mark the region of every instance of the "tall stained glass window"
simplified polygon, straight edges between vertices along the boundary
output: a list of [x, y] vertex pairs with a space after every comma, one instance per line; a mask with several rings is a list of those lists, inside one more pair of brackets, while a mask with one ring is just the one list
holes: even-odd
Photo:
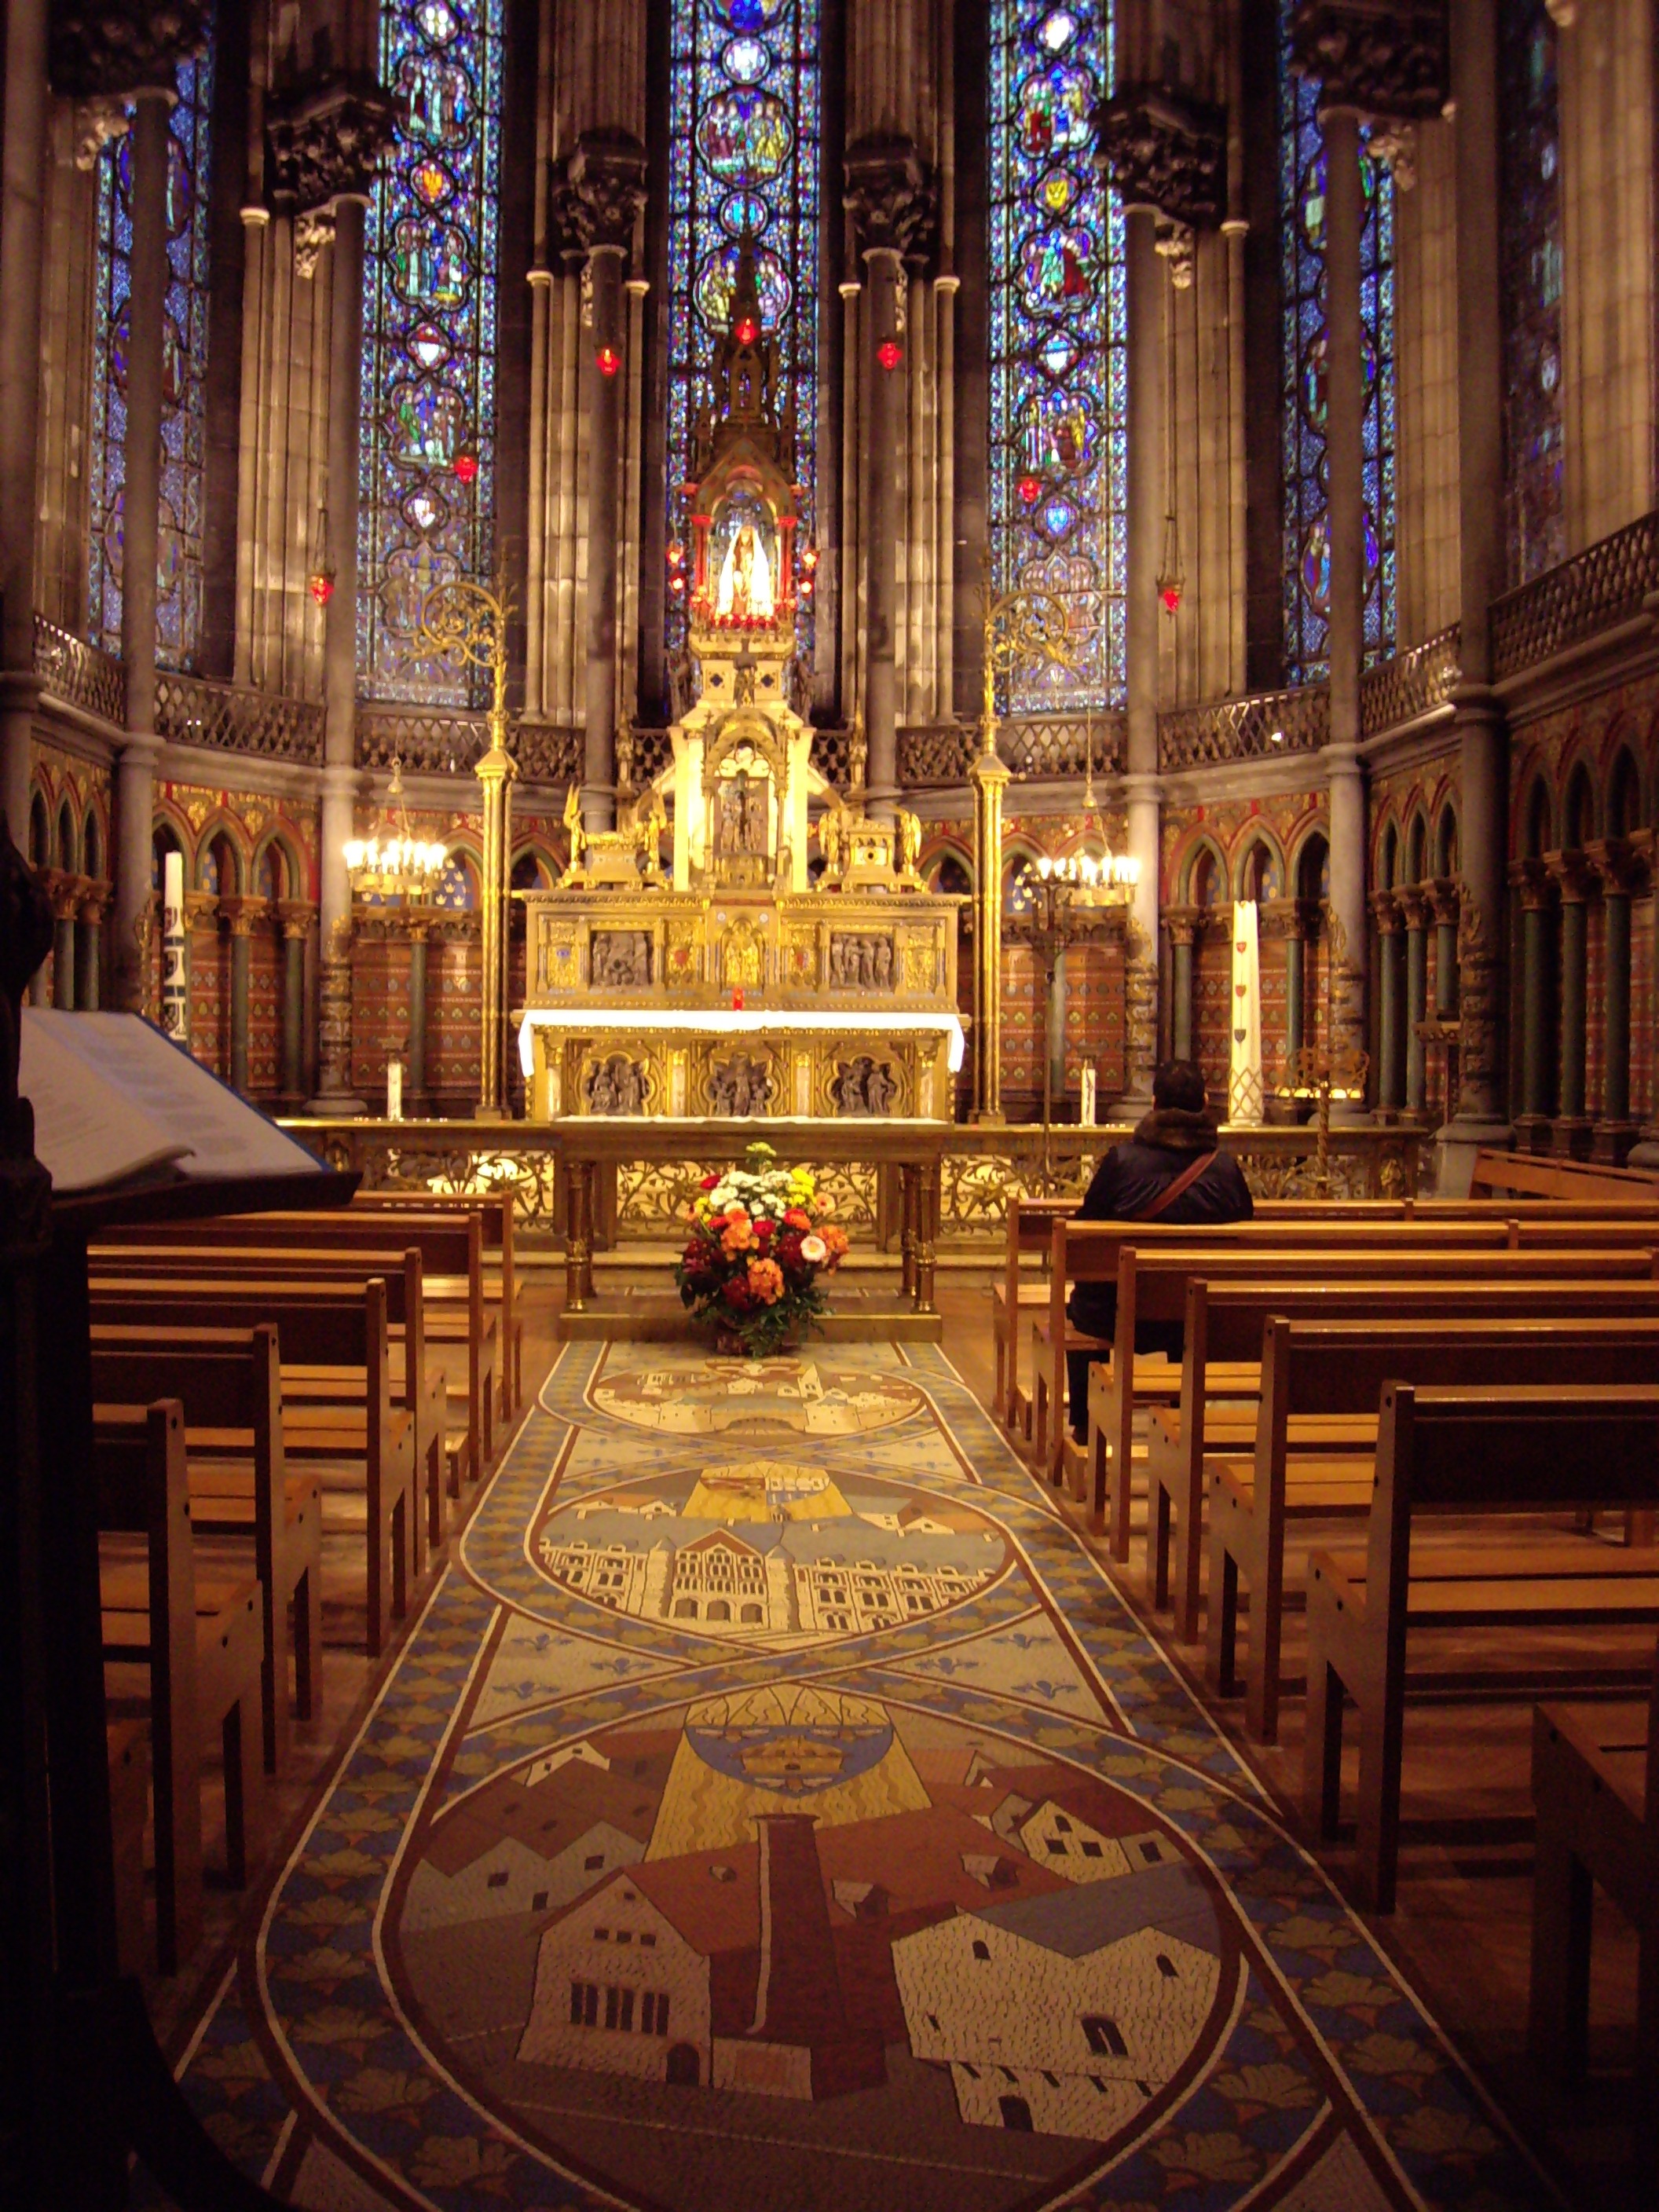
[[992, 0], [990, 87], [991, 520], [996, 588], [1045, 590], [1069, 609], [1075, 667], [1046, 665], [1014, 671], [1004, 704], [1008, 711], [1102, 706], [1124, 697], [1127, 552], [1127, 311], [1122, 209], [1094, 168], [1091, 112], [1113, 77], [1110, 6], [1096, 0]]
[[[780, 400], [794, 402], [797, 477], [803, 494], [795, 544], [803, 549], [814, 537], [817, 379], [821, 13], [819, 0], [672, 0], [668, 269], [668, 536], [684, 541], [691, 427], [708, 389], [708, 370], [714, 335], [725, 329], [741, 237], [746, 229], [757, 240], [757, 270], [763, 325], [779, 340]], [[685, 611], [671, 600], [665, 633], [671, 658], [679, 652], [685, 633]], [[805, 656], [811, 654], [811, 602], [800, 599], [797, 633]]]
[[472, 678], [421, 653], [417, 642], [422, 605], [436, 583], [460, 578], [489, 580], [495, 556], [496, 301], [504, 0], [382, 0], [380, 77], [407, 112], [374, 185], [366, 230], [359, 529], [358, 668], [362, 690], [380, 699], [471, 704]]
[[1562, 232], [1557, 31], [1543, 0], [1522, 0], [1499, 44], [1501, 266], [1505, 392], [1505, 465], [1509, 582], [1525, 582], [1565, 556], [1561, 395]]
[[[167, 265], [163, 325], [162, 426], [156, 622], [158, 661], [179, 670], [191, 666], [199, 636], [203, 592], [203, 484], [205, 449], [210, 258], [209, 190], [213, 67], [210, 51], [177, 70], [177, 101], [170, 113], [166, 220]], [[121, 651], [126, 392], [131, 289], [132, 147], [125, 133], [106, 146], [97, 162], [93, 387], [88, 460], [90, 510], [88, 626], [91, 641], [115, 655]]]
[[[1327, 209], [1325, 153], [1317, 114], [1320, 88], [1290, 71], [1290, 0], [1284, 0], [1281, 59], [1280, 198], [1282, 312], [1285, 650], [1287, 680], [1294, 684], [1322, 678], [1328, 672], [1330, 566], [1328, 522], [1326, 317], [1323, 280]], [[1394, 185], [1391, 173], [1369, 153], [1369, 130], [1362, 130], [1361, 320], [1363, 380], [1363, 490], [1365, 538], [1364, 640], [1367, 663], [1393, 653], [1395, 626], [1395, 386], [1394, 330]]]

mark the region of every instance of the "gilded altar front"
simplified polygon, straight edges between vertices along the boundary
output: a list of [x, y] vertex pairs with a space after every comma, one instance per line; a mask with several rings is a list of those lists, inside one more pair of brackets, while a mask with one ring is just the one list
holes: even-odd
[[714, 398], [698, 416], [683, 543], [669, 547], [672, 579], [684, 596], [696, 697], [684, 701], [671, 728], [672, 758], [655, 779], [635, 790], [626, 731], [619, 735], [615, 828], [587, 829], [582, 794], [573, 786], [566, 805], [571, 861], [555, 889], [526, 894], [526, 1003], [515, 1015], [532, 1117], [951, 1119], [964, 1037], [957, 1008], [957, 898], [928, 893], [915, 870], [921, 825], [900, 808], [866, 811], [860, 746], [849, 790], [836, 791], [811, 763], [811, 727], [789, 704], [799, 607], [812, 592], [816, 552], [798, 542], [793, 420], [780, 405], [775, 341], [764, 331], [755, 286], [753, 240], [744, 240], [725, 333], [710, 368]]

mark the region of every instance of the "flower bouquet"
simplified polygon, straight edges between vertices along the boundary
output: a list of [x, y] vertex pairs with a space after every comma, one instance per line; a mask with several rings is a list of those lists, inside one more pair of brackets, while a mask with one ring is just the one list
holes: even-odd
[[849, 1247], [846, 1233], [827, 1218], [833, 1208], [806, 1168], [780, 1168], [771, 1146], [758, 1142], [747, 1148], [744, 1166], [707, 1176], [689, 1212], [693, 1232], [675, 1268], [682, 1301], [697, 1319], [711, 1318], [753, 1358], [771, 1353], [826, 1313], [827, 1301], [819, 1278], [833, 1272]]

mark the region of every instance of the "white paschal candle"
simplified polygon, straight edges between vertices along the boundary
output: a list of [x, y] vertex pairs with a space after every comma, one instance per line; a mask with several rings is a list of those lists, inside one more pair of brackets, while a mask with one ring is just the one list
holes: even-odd
[[162, 890], [161, 1022], [164, 1033], [181, 1045], [189, 1044], [189, 1006], [184, 906], [183, 855], [171, 850], [164, 855]]

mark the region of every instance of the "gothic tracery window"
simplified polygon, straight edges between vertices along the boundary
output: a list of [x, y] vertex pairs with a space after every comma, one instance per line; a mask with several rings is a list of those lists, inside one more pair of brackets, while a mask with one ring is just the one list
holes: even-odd
[[[1322, 679], [1327, 672], [1330, 584], [1326, 441], [1326, 314], [1323, 283], [1326, 206], [1326, 157], [1318, 116], [1319, 86], [1290, 71], [1290, 0], [1285, 0], [1281, 18], [1280, 170], [1285, 648], [1287, 682], [1297, 684]], [[1364, 520], [1364, 649], [1367, 664], [1393, 653], [1395, 626], [1395, 381], [1394, 328], [1394, 182], [1388, 167], [1369, 153], [1369, 131], [1362, 131], [1361, 346], [1364, 388], [1362, 481]]]
[[[167, 264], [163, 320], [162, 410], [155, 652], [164, 668], [188, 669], [196, 652], [201, 621], [210, 261], [209, 187], [213, 68], [211, 49], [176, 71], [177, 99], [169, 117], [166, 222]], [[132, 232], [131, 135], [125, 131], [104, 148], [95, 166], [96, 253], [94, 303], [94, 371], [88, 459], [90, 509], [88, 620], [90, 640], [112, 655], [121, 653], [126, 398]]]
[[1504, 356], [1506, 522], [1510, 586], [1525, 582], [1564, 558], [1562, 367], [1562, 210], [1556, 27], [1543, 0], [1524, 0], [1499, 43], [1501, 279]]
[[496, 301], [504, 0], [383, 0], [380, 15], [380, 77], [405, 110], [389, 157], [376, 176], [366, 225], [360, 479], [358, 647], [359, 682], [368, 696], [441, 704], [469, 703], [471, 678], [419, 649], [421, 607], [435, 584], [460, 578], [489, 581], [495, 553]]
[[[779, 405], [793, 403], [800, 520], [794, 537], [798, 552], [813, 539], [817, 377], [821, 98], [819, 0], [672, 0], [671, 22], [668, 273], [667, 524], [670, 542], [684, 542], [693, 423], [708, 389], [708, 369], [715, 335], [725, 331], [742, 235], [755, 238], [762, 324], [780, 343]], [[685, 609], [675, 594], [673, 573], [665, 632], [671, 659], [679, 652], [686, 630]], [[804, 659], [812, 650], [811, 601], [802, 597], [796, 626]]]
[[993, 0], [990, 76], [991, 513], [995, 588], [1045, 590], [1067, 606], [1075, 666], [1023, 666], [1009, 678], [1006, 710], [1098, 707], [1123, 699], [1127, 563], [1127, 307], [1122, 208], [1094, 168], [1092, 110], [1112, 81], [1113, 22], [1097, 0]]

